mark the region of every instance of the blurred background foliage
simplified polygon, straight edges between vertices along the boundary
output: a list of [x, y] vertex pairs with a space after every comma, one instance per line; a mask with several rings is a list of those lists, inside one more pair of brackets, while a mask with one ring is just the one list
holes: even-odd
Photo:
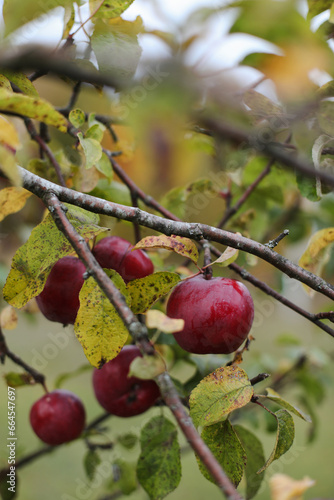
[[[75, 33], [66, 56], [74, 63], [90, 69], [96, 67], [103, 73], [119, 78], [119, 88], [113, 90], [82, 84], [74, 107], [84, 112], [85, 121], [80, 128], [85, 139], [93, 137], [99, 146], [109, 150], [128, 176], [143, 190], [180, 218], [217, 226], [230, 202], [235, 203], [266, 167], [268, 159], [246, 144], [234, 144], [198, 127], [201, 116], [209, 116], [246, 131], [256, 141], [286, 143], [290, 151], [334, 174], [333, 154], [334, 128], [333, 42], [334, 4], [330, 1], [295, 1], [251, 0], [217, 4], [194, 9], [181, 24], [169, 22], [169, 31], [147, 26], [140, 16], [140, 4], [132, 19], [126, 19], [127, 12], [102, 10], [77, 34], [83, 38], [77, 43]], [[332, 388], [334, 373], [332, 339], [309, 322], [249, 285], [255, 304], [254, 341], [244, 356], [243, 366], [250, 378], [261, 372], [270, 372], [269, 386], [277, 383], [286, 398], [299, 404], [312, 416], [313, 425], [296, 421], [296, 440], [288, 453], [269, 468], [262, 488], [256, 499], [269, 499], [268, 479], [275, 472], [284, 472], [297, 479], [307, 475], [316, 480], [316, 485], [304, 495], [306, 499], [334, 496], [334, 482], [330, 465], [333, 461]], [[100, 500], [109, 492], [121, 490], [133, 500], [147, 498], [143, 490], [137, 490], [131, 463], [140, 454], [137, 441], [128, 449], [119, 437], [130, 433], [138, 437], [141, 428], [151, 414], [160, 414], [161, 409], [155, 408], [145, 415], [125, 420], [111, 417], [96, 440], [116, 443], [114, 449], [98, 452], [101, 461], [109, 464], [108, 473], [89, 482], [90, 469], [82, 462], [88, 450], [83, 440], [62, 447], [19, 471], [18, 499], [26, 500], [82, 498]], [[268, 174], [225, 227], [265, 244], [287, 228], [290, 232], [276, 250], [296, 263], [306, 249], [310, 237], [318, 230], [334, 226], [334, 196], [330, 188], [274, 163]], [[64, 328], [43, 319], [32, 303], [28, 311], [18, 311], [18, 327], [12, 331], [4, 331], [10, 349], [46, 375], [49, 389], [54, 387], [61, 374], [76, 374], [63, 379], [62, 385], [83, 398], [89, 421], [101, 414], [91, 389], [90, 369], [70, 326]], [[124, 205], [132, 205], [129, 189], [114, 172], [92, 163], [74, 138], [50, 127], [49, 146], [60, 164], [68, 186]], [[1, 57], [15, 49], [26, 50], [19, 37], [56, 7], [60, 17], [64, 16], [63, 41], [81, 25], [79, 13], [88, 15], [87, 2], [55, 1], [47, 2], [4, 1]], [[44, 206], [36, 197], [30, 197], [23, 210], [4, 219], [0, 227], [0, 285], [4, 284], [14, 253], [27, 239], [44, 214]], [[310, 313], [332, 310], [332, 304], [321, 296], [309, 297], [301, 286], [251, 254], [240, 254], [237, 263]], [[178, 348], [170, 337], [160, 336], [159, 341], [169, 343], [173, 377], [190, 389], [207, 374], [231, 358], [224, 356], [188, 356]], [[202, 477], [193, 456], [180, 436], [184, 448], [182, 481], [178, 489], [168, 496], [172, 500], [189, 496], [196, 500], [208, 495], [213, 499], [222, 497], [217, 488]], [[19, 134], [20, 146], [15, 157], [21, 166], [57, 183], [53, 167], [26, 132], [21, 119], [7, 116]], [[22, 456], [41, 446], [27, 422], [30, 405], [43, 394], [40, 385], [17, 389], [18, 454]], [[33, 82], [38, 94], [66, 114], [75, 82], [67, 78], [47, 76]], [[238, 34], [243, 49], [237, 62], [229, 67], [220, 66], [219, 51], [214, 43], [202, 55], [199, 48], [218, 19], [227, 21], [217, 34], [229, 48]], [[247, 407], [234, 415], [236, 420], [255, 432], [264, 444], [266, 457], [270, 454], [275, 436], [271, 421], [257, 409]], [[159, 250], [151, 255], [157, 270], [175, 270], [184, 263], [180, 257]], [[133, 225], [101, 216], [101, 225], [134, 242]], [[321, 274], [328, 282], [333, 283], [334, 259], [330, 252]], [[164, 47], [161, 57], [148, 57], [144, 49], [149, 38], [152, 54], [156, 48]], [[19, 370], [7, 359], [2, 372]], [[214, 273], [236, 278], [229, 269], [220, 269]], [[3, 382], [0, 387], [1, 399], [6, 399], [6, 386]], [[0, 426], [6, 428], [5, 411], [0, 413]], [[90, 13], [94, 14], [96, 2], [90, 1]], [[4, 466], [7, 458], [4, 447], [1, 451]], [[261, 391], [268, 383], [263, 381], [256, 391]], [[8, 186], [7, 182], [0, 178], [0, 187]], [[151, 233], [144, 227], [142, 237]], [[0, 297], [1, 310], [7, 306]]]

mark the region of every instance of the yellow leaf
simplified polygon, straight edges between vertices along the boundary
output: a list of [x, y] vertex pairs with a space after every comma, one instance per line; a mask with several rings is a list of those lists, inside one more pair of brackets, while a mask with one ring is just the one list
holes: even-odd
[[157, 310], [149, 310], [146, 315], [146, 323], [148, 328], [156, 328], [165, 333], [171, 333], [178, 332], [182, 330], [184, 326], [184, 319], [175, 319], [171, 318], [166, 315], [161, 311]]
[[[315, 274], [320, 275], [322, 269], [329, 259], [329, 254], [330, 246], [334, 241], [334, 227], [330, 227], [318, 231], [312, 236], [305, 251], [299, 261], [299, 265], [305, 269]], [[303, 285], [304, 288], [309, 295], [313, 296], [315, 292], [305, 285]]]
[[63, 132], [67, 132], [67, 119], [56, 110], [50, 103], [43, 99], [22, 94], [10, 92], [2, 87], [0, 90], [0, 110], [12, 112], [35, 119], [57, 128]]
[[[85, 355], [90, 363], [94, 366], [98, 368], [117, 356], [126, 342], [128, 335], [128, 331], [116, 310], [99, 287], [93, 278], [89, 278], [84, 284], [79, 294], [80, 306], [76, 319], [74, 327], [75, 333], [84, 350]], [[114, 270], [105, 270], [117, 287], [126, 298], [128, 305], [130, 305], [130, 300], [128, 296], [125, 284], [121, 277]]]
[[25, 204], [27, 199], [31, 196], [31, 193], [23, 188], [19, 187], [8, 187], [0, 190], [0, 221], [2, 221], [7, 215], [18, 212], [23, 208]]
[[20, 144], [18, 135], [15, 128], [12, 124], [11, 122], [10, 122], [2, 116], [0, 116], [0, 142], [3, 143], [16, 150]]
[[18, 321], [18, 319], [16, 311], [12, 306], [8, 305], [1, 311], [0, 316], [0, 324], [1, 328], [11, 330], [15, 329], [17, 325]]
[[14, 153], [6, 147], [0, 144], [0, 160], [1, 170], [8, 178], [14, 185], [18, 186], [22, 184], [21, 178], [18, 170], [16, 161]]
[[315, 481], [305, 476], [302, 480], [295, 480], [286, 475], [282, 474], [275, 474], [270, 478], [269, 482], [271, 494], [271, 500], [302, 500], [303, 493], [315, 484]]
[[152, 379], [162, 373], [166, 370], [166, 366], [164, 361], [162, 357], [157, 353], [152, 356], [145, 355], [136, 357], [132, 362], [129, 369], [128, 377], [133, 376], [145, 380]]
[[198, 251], [196, 246], [194, 242], [187, 238], [179, 236], [173, 235], [170, 236], [162, 235], [160, 236], [149, 236], [144, 238], [137, 243], [133, 249], [142, 248], [165, 248], [190, 259], [196, 264], [198, 259]]
[[215, 264], [219, 264], [222, 267], [226, 267], [232, 263], [237, 259], [239, 252], [238, 250], [231, 247], [227, 247], [220, 257], [214, 261], [213, 261], [211, 265]]

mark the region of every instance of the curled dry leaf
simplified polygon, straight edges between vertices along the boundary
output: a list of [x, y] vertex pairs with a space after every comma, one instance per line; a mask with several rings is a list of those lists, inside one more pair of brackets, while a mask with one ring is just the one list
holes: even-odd
[[1, 311], [0, 316], [0, 324], [1, 328], [9, 330], [11, 330], [15, 329], [17, 325], [18, 319], [16, 311], [12, 306], [8, 305]]
[[169, 317], [162, 312], [158, 310], [149, 310], [146, 315], [146, 323], [148, 328], [156, 328], [165, 333], [171, 333], [178, 332], [182, 330], [184, 326], [184, 319], [174, 319]]
[[302, 500], [303, 493], [315, 484], [315, 481], [309, 478], [310, 477], [305, 477], [301, 480], [295, 480], [287, 475], [281, 474], [275, 474], [270, 478], [269, 482], [271, 494], [271, 500]]

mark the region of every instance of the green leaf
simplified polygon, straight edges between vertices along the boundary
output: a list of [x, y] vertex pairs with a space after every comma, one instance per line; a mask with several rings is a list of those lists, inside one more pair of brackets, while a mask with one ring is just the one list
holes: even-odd
[[137, 35], [142, 29], [142, 19], [138, 16], [136, 20], [131, 22], [118, 18], [111, 20], [106, 24], [102, 21], [98, 21], [95, 26], [91, 39], [92, 47], [98, 63], [99, 70], [123, 81], [127, 81], [133, 77], [137, 68], [142, 49], [139, 45]]
[[[2, 500], [13, 500], [17, 497], [18, 489], [18, 479], [17, 470], [15, 470], [15, 486], [14, 491], [7, 489], [9, 488], [9, 484], [7, 483], [8, 479], [8, 475], [1, 475], [0, 478], [0, 496]], [[15, 464], [11, 466], [15, 469]]]
[[88, 138], [84, 138], [80, 131], [77, 136], [78, 136], [79, 140], [84, 152], [86, 160], [86, 169], [92, 168], [100, 159], [102, 155], [102, 147], [100, 143], [94, 139]]
[[24, 73], [11, 71], [12, 70], [8, 70], [4, 69], [6, 70], [1, 70], [2, 74], [6, 77], [22, 91], [22, 93], [32, 97], [39, 97], [39, 95], [36, 89], [32, 83], [29, 79]]
[[43, 99], [22, 94], [10, 92], [4, 88], [0, 88], [0, 111], [7, 111], [35, 119], [48, 125], [54, 126], [62, 132], [67, 132], [67, 119], [57, 111], [54, 108], [51, 104]]
[[245, 470], [246, 488], [246, 500], [251, 500], [257, 493], [262, 483], [265, 473], [257, 474], [257, 470], [261, 467], [265, 460], [263, 448], [261, 443], [257, 437], [251, 432], [240, 425], [235, 425], [234, 429], [237, 434], [246, 453], [247, 461]]
[[27, 1], [17, 0], [4, 0], [3, 9], [3, 16], [5, 24], [5, 36], [6, 36], [16, 29], [37, 18], [60, 6], [65, 7], [73, 4], [73, 0], [48, 0], [48, 2]]
[[134, 376], [140, 379], [147, 380], [152, 379], [166, 370], [166, 366], [164, 360], [158, 353], [154, 355], [143, 355], [143, 357], [138, 356], [131, 362], [129, 370], [128, 377]]
[[113, 463], [113, 469], [114, 475], [118, 478], [114, 482], [124, 495], [129, 495], [137, 489], [136, 465], [132, 462], [128, 462], [121, 458], [117, 458]]
[[235, 365], [219, 368], [212, 373], [205, 377], [190, 394], [190, 414], [195, 426], [208, 426], [226, 419], [229, 414], [236, 409], [245, 406], [252, 398], [254, 391], [252, 386], [244, 370]]
[[312, 18], [328, 9], [332, 8], [333, 1], [331, 0], [308, 0], [308, 6], [309, 10], [308, 15], [308, 19]]
[[13, 92], [10, 81], [4, 75], [0, 74], [0, 88], [3, 88], [10, 92]]
[[61, 388], [66, 381], [75, 377], [87, 371], [91, 371], [92, 367], [91, 365], [86, 363], [75, 370], [71, 372], [65, 373], [58, 375], [54, 383], [55, 388]]
[[92, 195], [106, 200], [125, 205], [130, 206], [132, 205], [131, 196], [128, 187], [122, 183], [113, 180], [110, 184], [107, 179], [100, 179], [96, 188], [95, 188], [89, 193]]
[[64, 26], [62, 35], [62, 39], [67, 39], [70, 33], [75, 21], [75, 15], [74, 4], [72, 4], [68, 6], [65, 6], [64, 17]]
[[160, 298], [165, 295], [180, 281], [180, 277], [176, 273], [166, 272], [157, 272], [140, 279], [132, 280], [127, 286], [129, 295], [131, 296], [131, 308], [135, 314], [144, 313]]
[[101, 157], [95, 164], [95, 168], [103, 174], [109, 179], [107, 180], [111, 180], [113, 176], [113, 171], [111, 163], [107, 155], [103, 152]]
[[14, 387], [14, 388], [23, 386], [28, 385], [32, 385], [36, 384], [32, 376], [28, 373], [22, 373], [10, 372], [3, 375], [6, 382], [9, 387]]
[[149, 236], [144, 238], [137, 243], [134, 247], [134, 249], [141, 248], [163, 248], [174, 252], [193, 261], [196, 264], [198, 260], [198, 251], [196, 246], [194, 242], [187, 238], [179, 236], [172, 235], [170, 236], [162, 235], [160, 236]]
[[86, 454], [85, 454], [83, 463], [86, 474], [89, 481], [93, 480], [95, 475], [97, 466], [101, 463], [101, 459], [96, 450], [90, 449], [89, 449]]
[[118, 17], [132, 4], [134, 0], [113, 0], [112, 2], [109, 0], [105, 0], [100, 8], [101, 3], [100, 0], [89, 0], [90, 10], [91, 14], [95, 13], [92, 19], [97, 18], [109, 19]]
[[266, 396], [260, 395], [257, 397], [263, 398], [267, 398], [293, 413], [302, 419], [308, 422], [312, 422], [310, 416], [304, 413], [299, 409], [293, 405], [292, 405], [286, 401], [275, 391], [270, 388], [266, 388], [267, 395]]
[[324, 133], [334, 138], [334, 102], [326, 100], [319, 103], [319, 110], [317, 113], [318, 122], [320, 127]]
[[131, 449], [136, 445], [138, 441], [138, 437], [135, 434], [131, 433], [127, 433], [120, 436], [118, 436], [117, 441], [122, 446], [127, 449]]
[[[65, 237], [57, 228], [52, 218], [51, 214], [48, 214], [39, 225], [33, 229], [27, 242], [18, 249], [13, 258], [10, 272], [7, 278], [3, 291], [4, 297], [7, 302], [17, 308], [21, 308], [32, 298], [38, 295], [43, 289], [48, 276], [54, 264], [61, 258], [67, 255], [75, 255], [73, 248]], [[99, 218], [96, 214], [92, 214], [80, 208], [68, 205], [69, 209], [67, 213], [67, 217], [80, 235], [88, 241], [107, 229], [95, 225]]]
[[71, 110], [69, 114], [69, 120], [74, 127], [79, 128], [83, 126], [85, 122], [85, 114], [81, 109], [77, 108], [72, 110]]
[[177, 438], [177, 430], [174, 424], [162, 416], [152, 418], [142, 429], [140, 440], [141, 444], [141, 452], [137, 466], [137, 476], [140, 483], [149, 496], [151, 500], [160, 500], [174, 490], [179, 484], [181, 477], [181, 473], [180, 450]]
[[106, 127], [102, 124], [102, 123], [98, 122], [93, 124], [93, 125], [89, 127], [85, 135], [86, 138], [89, 138], [94, 139], [100, 143], [102, 141]]
[[220, 257], [211, 263], [211, 265], [215, 265], [217, 264], [221, 266], [222, 267], [226, 267], [230, 265], [232, 263], [238, 258], [239, 252], [238, 250], [231, 247], [227, 247]]
[[277, 116], [283, 116], [283, 112], [282, 107], [276, 104], [268, 98], [262, 94], [254, 90], [250, 90], [245, 93], [243, 98], [246, 105], [250, 108], [251, 112], [257, 119], [270, 118]]
[[298, 172], [296, 174], [296, 179], [298, 187], [302, 196], [306, 198], [311, 201], [318, 201], [321, 199], [320, 198], [317, 192], [316, 185], [316, 179], [314, 178], [307, 177], [302, 174]]
[[257, 473], [259, 474], [266, 470], [273, 461], [278, 459], [289, 450], [293, 442], [294, 438], [294, 424], [293, 419], [289, 413], [285, 410], [278, 410], [276, 413], [272, 414], [276, 419], [277, 423], [277, 434], [275, 446], [270, 456], [265, 464], [259, 469]]
[[167, 192], [161, 200], [161, 204], [168, 210], [181, 219], [184, 219], [186, 214], [185, 205], [188, 197], [186, 191], [185, 187], [176, 187]]
[[[80, 305], [74, 326], [74, 330], [77, 338], [83, 347], [85, 355], [90, 363], [94, 366], [98, 368], [118, 355], [125, 343], [128, 337], [128, 331], [119, 315], [114, 307], [92, 277], [90, 277], [84, 284], [79, 295]], [[104, 269], [105, 271], [116, 286], [125, 297], [128, 305], [130, 305], [130, 299], [123, 280], [116, 271]]]
[[[234, 429], [228, 419], [223, 422], [220, 422], [208, 427], [204, 428], [201, 437], [208, 446], [230, 479], [235, 486], [238, 486], [242, 478], [247, 459], [245, 451]], [[197, 456], [196, 456], [200, 470], [204, 477], [210, 481], [215, 483], [215, 482], [206, 468]]]

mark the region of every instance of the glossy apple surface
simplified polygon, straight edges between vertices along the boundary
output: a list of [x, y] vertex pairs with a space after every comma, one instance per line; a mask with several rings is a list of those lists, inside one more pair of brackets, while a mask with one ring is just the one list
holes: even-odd
[[254, 306], [252, 298], [248, 290], [240, 281], [224, 278], [216, 278], [206, 279], [202, 276], [198, 276], [180, 283], [174, 288], [169, 298], [167, 306], [167, 316], [174, 318], [182, 318], [185, 322], [183, 330], [173, 335], [181, 347], [187, 351], [198, 354], [228, 354], [237, 350], [247, 337], [252, 325], [254, 314]]
[[101, 369], [94, 369], [93, 376], [93, 386], [96, 398], [102, 407], [110, 413], [120, 417], [130, 417], [140, 414], [144, 412], [153, 405], [160, 395], [159, 389], [156, 383], [151, 380], [144, 380], [133, 377], [128, 377], [129, 368], [131, 363], [137, 356], [141, 356], [140, 350], [135, 346], [130, 345], [123, 348], [118, 356], [107, 363]]
[[55, 390], [45, 395], [33, 404], [30, 413], [30, 422], [33, 429], [37, 436], [45, 443], [51, 445], [59, 445], [74, 440], [80, 436], [85, 426], [85, 410], [81, 401], [76, 395], [69, 391], [63, 390]]
[[133, 246], [126, 240], [117, 236], [109, 236], [99, 241], [93, 249], [93, 253], [100, 265], [104, 268], [113, 269], [121, 275], [126, 283], [135, 279], [141, 278], [153, 273], [154, 269], [153, 264], [145, 252], [140, 249], [132, 251]]
[[74, 324], [79, 307], [79, 292], [84, 282], [83, 275], [86, 270], [85, 266], [77, 257], [67, 256], [58, 260], [51, 270], [43, 290], [40, 295], [36, 297], [37, 304], [45, 317], [51, 321], [59, 322], [63, 324]]

